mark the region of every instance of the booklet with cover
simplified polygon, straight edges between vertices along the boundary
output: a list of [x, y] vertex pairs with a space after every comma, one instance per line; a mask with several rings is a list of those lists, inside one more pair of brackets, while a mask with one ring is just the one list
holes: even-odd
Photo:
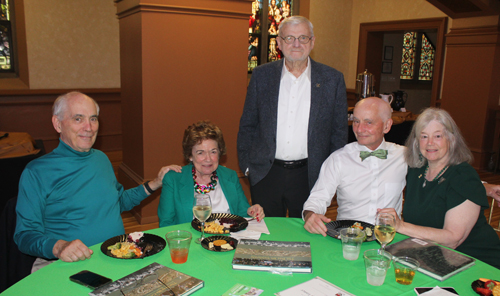
[[355, 296], [352, 294], [325, 280], [320, 277], [316, 277], [312, 279], [298, 285], [292, 287], [280, 292], [274, 294], [280, 296], [312, 296], [310, 295], [319, 296], [333, 296], [331, 295], [340, 296]]
[[236, 249], [232, 263], [233, 269], [256, 270], [266, 271], [287, 272], [310, 273], [312, 272], [311, 250], [309, 242], [291, 242], [275, 241], [257, 240], [241, 239]]
[[88, 294], [94, 296], [102, 296], [106, 295], [113, 296], [121, 296], [125, 295], [129, 296], [136, 295], [168, 295], [183, 296], [191, 294], [205, 285], [203, 281], [157, 263], [153, 263], [135, 272], [116, 281], [107, 284]]
[[475, 259], [469, 257], [431, 242], [414, 238], [409, 238], [402, 241], [386, 246], [386, 250], [394, 256], [406, 256], [411, 257], [419, 261], [420, 265], [419, 271], [438, 280], [442, 281], [474, 265], [475, 263]]

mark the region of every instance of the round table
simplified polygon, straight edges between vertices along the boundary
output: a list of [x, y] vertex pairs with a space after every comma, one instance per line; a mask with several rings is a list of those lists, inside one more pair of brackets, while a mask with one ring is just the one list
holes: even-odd
[[[471, 283], [480, 278], [500, 279], [500, 270], [478, 260], [474, 266], [442, 282], [436, 280], [418, 271], [412, 285], [406, 286], [396, 283], [393, 268], [389, 269], [383, 286], [372, 286], [367, 283], [362, 255], [355, 261], [344, 260], [342, 253], [341, 241], [331, 237], [308, 233], [303, 227], [304, 221], [296, 218], [272, 218], [266, 217], [265, 220], [271, 235], [262, 234], [260, 240], [291, 241], [305, 241], [311, 243], [313, 273], [284, 275], [261, 271], [233, 270], [231, 263], [235, 252], [210, 252], [192, 241], [187, 262], [183, 264], [173, 264], [167, 248], [159, 253], [143, 259], [128, 260], [111, 258], [102, 253], [99, 244], [90, 247], [94, 252], [91, 259], [72, 263], [57, 261], [32, 274], [8, 289], [1, 295], [87, 295], [91, 290], [69, 280], [69, 276], [83, 270], [89, 270], [115, 280], [119, 279], [154, 262], [164, 265], [205, 281], [205, 286], [192, 295], [222, 295], [237, 283], [263, 289], [263, 295], [270, 295], [306, 281], [318, 276], [355, 295], [415, 295], [414, 287], [433, 287], [437, 285], [441, 287], [453, 286], [460, 295], [477, 295], [471, 288]], [[150, 230], [145, 232], [164, 237], [167, 232], [179, 229], [191, 231], [195, 239], [202, 234], [193, 229], [190, 222], [178, 225]], [[380, 247], [377, 241], [363, 243], [361, 251]], [[408, 237], [397, 234], [394, 243]]]

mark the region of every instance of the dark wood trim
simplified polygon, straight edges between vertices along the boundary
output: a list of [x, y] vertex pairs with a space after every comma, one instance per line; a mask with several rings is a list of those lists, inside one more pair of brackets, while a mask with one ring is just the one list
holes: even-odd
[[[56, 97], [60, 95], [75, 90], [73, 89], [37, 89], [33, 90], [27, 89], [21, 89], [17, 90], [0, 90], [0, 106], [33, 105], [52, 105]], [[79, 91], [88, 95], [97, 101], [98, 103], [103, 102], [121, 102], [121, 88], [110, 88], [108, 89], [80, 89]], [[105, 94], [114, 94], [117, 96], [107, 96]], [[106, 96], [101, 97], [101, 93]]]
[[168, 13], [170, 13], [196, 15], [223, 17], [242, 19], [248, 19], [250, 15], [246, 13], [242, 13], [235, 11], [214, 9], [196, 8], [185, 6], [168, 5], [154, 4], [143, 4], [139, 3], [138, 5], [127, 9], [122, 11], [119, 11], [117, 15], [119, 19], [141, 12]]
[[457, 29], [450, 29], [450, 32], [446, 36], [446, 46], [450, 47], [459, 46], [498, 46], [500, 43], [500, 33], [497, 26], [488, 26], [486, 27], [467, 28]]
[[434, 68], [434, 78], [432, 82], [431, 101], [431, 106], [439, 106], [439, 96], [441, 87], [445, 47], [445, 37], [448, 19], [446, 16], [442, 18], [436, 18], [381, 22], [371, 23], [364, 23], [360, 24], [360, 28], [358, 52], [357, 73], [360, 73], [367, 69], [374, 75], [377, 83], [375, 87], [377, 94], [379, 91], [379, 87], [382, 59], [382, 50], [383, 34], [387, 32], [392, 32], [414, 30], [424, 30], [433, 29], [437, 30], [437, 38]]
[[17, 68], [16, 71], [17, 78], [0, 78], [0, 89], [29, 89], [29, 78], [28, 57], [27, 53], [26, 30], [25, 25], [24, 0], [14, 0], [14, 12], [15, 18], [13, 23], [15, 34], [13, 38], [15, 49], [14, 48], [15, 53], [14, 57]]
[[10, 96], [45, 95], [58, 95], [66, 93], [72, 91], [76, 90], [86, 94], [107, 93], [121, 93], [121, 88], [96, 88], [78, 89], [72, 88], [74, 89], [7, 89], [9, 90], [0, 89], [0, 96]]
[[495, 0], [491, 1], [479, 0], [461, 0], [459, 1], [455, 0], [451, 1], [447, 0], [425, 0], [440, 10], [453, 19], [461, 18], [480, 17], [485, 16], [500, 15], [500, 2]]

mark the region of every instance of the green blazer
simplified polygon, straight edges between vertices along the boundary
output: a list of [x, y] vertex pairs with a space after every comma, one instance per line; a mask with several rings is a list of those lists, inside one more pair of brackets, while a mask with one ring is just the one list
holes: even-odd
[[[182, 172], [178, 173], [170, 170], [163, 178], [163, 186], [158, 209], [159, 225], [161, 227], [189, 222], [193, 220], [193, 214], [192, 210], [193, 206], [194, 189], [194, 185], [192, 177], [192, 164], [188, 164], [182, 168]], [[220, 186], [229, 205], [230, 212], [233, 214], [246, 217], [249, 204], [240, 184], [239, 179], [235, 171], [219, 165], [217, 169], [218, 181], [218, 186]]]

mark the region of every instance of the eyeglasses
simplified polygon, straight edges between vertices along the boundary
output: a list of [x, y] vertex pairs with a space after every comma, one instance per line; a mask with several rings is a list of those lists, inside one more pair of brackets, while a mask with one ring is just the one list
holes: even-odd
[[298, 37], [291, 36], [281, 37], [280, 35], [280, 38], [282, 38], [286, 44], [290, 44], [294, 43], [297, 38], [300, 44], [306, 44], [314, 37], [310, 37], [305, 35], [302, 35]]

